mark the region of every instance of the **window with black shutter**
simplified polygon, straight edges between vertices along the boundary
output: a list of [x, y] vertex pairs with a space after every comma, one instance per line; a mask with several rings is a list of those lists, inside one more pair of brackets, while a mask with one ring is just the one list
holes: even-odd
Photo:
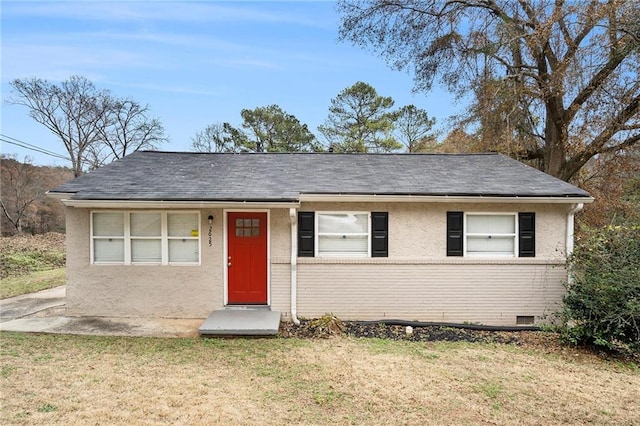
[[315, 216], [314, 212], [298, 212], [298, 257], [313, 257], [315, 246], [314, 236]]
[[368, 245], [370, 244], [370, 257], [388, 257], [388, 212], [327, 212], [298, 212], [298, 257], [305, 257], [323, 256], [352, 257], [369, 256]]
[[463, 219], [464, 215], [463, 212], [447, 212], [447, 256], [463, 256]]
[[518, 225], [519, 235], [518, 237], [519, 257], [535, 257], [535, 212], [522, 212], [518, 214]]
[[371, 257], [388, 257], [388, 212], [371, 212]]

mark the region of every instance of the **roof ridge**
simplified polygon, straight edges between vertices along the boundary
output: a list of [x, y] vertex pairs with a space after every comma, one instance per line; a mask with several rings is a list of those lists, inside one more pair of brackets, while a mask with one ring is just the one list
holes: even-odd
[[141, 150], [135, 152], [144, 153], [171, 154], [208, 155], [292, 155], [316, 155], [359, 156], [445, 156], [482, 156], [505, 155], [498, 152], [466, 153], [417, 153], [399, 152], [377, 153], [347, 153], [325, 152], [244, 152], [240, 153], [230, 152], [206, 152], [184, 151], [172, 151], [150, 150]]

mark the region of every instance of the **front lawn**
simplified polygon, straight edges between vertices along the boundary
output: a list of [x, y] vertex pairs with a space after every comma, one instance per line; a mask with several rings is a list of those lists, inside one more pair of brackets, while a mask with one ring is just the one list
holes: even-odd
[[1, 389], [1, 424], [333, 424], [600, 424], [623, 425], [640, 424], [640, 406], [638, 402], [640, 372], [637, 365], [602, 359], [594, 355], [566, 348], [560, 351], [484, 343], [413, 342], [345, 337], [322, 339], [279, 338], [267, 339], [168, 339], [16, 334], [7, 332], [0, 334]]

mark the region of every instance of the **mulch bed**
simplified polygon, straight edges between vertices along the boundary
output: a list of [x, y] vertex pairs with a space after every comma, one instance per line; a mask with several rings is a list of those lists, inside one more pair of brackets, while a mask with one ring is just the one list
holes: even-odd
[[344, 335], [356, 338], [376, 338], [400, 341], [427, 342], [473, 342], [511, 345], [569, 357], [574, 359], [596, 357], [634, 363], [640, 365], [640, 354], [625, 354], [601, 351], [594, 348], [580, 347], [563, 344], [558, 333], [543, 331], [495, 331], [475, 330], [435, 325], [431, 326], [413, 327], [412, 333], [408, 334], [405, 326], [388, 325], [376, 323], [359, 323], [346, 321], [342, 322], [344, 327], [343, 332], [329, 333], [324, 330], [317, 330], [312, 320], [301, 319], [300, 326], [292, 323], [282, 323], [280, 329], [280, 337], [317, 338], [326, 338], [338, 335]]
[[[543, 340], [551, 343], [558, 339], [557, 334], [526, 331], [513, 332], [474, 330], [433, 325], [434, 326], [414, 327], [410, 334], [405, 326], [389, 325], [378, 323], [363, 323], [344, 321], [344, 332], [335, 334], [344, 334], [348, 336], [359, 338], [378, 338], [396, 340], [424, 342], [443, 341], [455, 342], [459, 341], [510, 344], [520, 345], [533, 340], [539, 342]], [[306, 338], [329, 337], [332, 333], [319, 332], [310, 320], [301, 320], [301, 324], [297, 326], [292, 323], [281, 323], [280, 333], [282, 337], [297, 337]]]

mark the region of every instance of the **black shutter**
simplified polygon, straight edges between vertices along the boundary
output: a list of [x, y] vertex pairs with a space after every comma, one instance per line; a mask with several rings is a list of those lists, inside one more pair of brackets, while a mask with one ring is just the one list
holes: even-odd
[[298, 212], [298, 257], [314, 257], [314, 227], [315, 225], [314, 212]]
[[518, 214], [519, 226], [519, 257], [535, 257], [535, 212], [522, 212]]
[[447, 256], [463, 256], [463, 212], [447, 212]]
[[388, 212], [371, 212], [371, 257], [388, 257]]

